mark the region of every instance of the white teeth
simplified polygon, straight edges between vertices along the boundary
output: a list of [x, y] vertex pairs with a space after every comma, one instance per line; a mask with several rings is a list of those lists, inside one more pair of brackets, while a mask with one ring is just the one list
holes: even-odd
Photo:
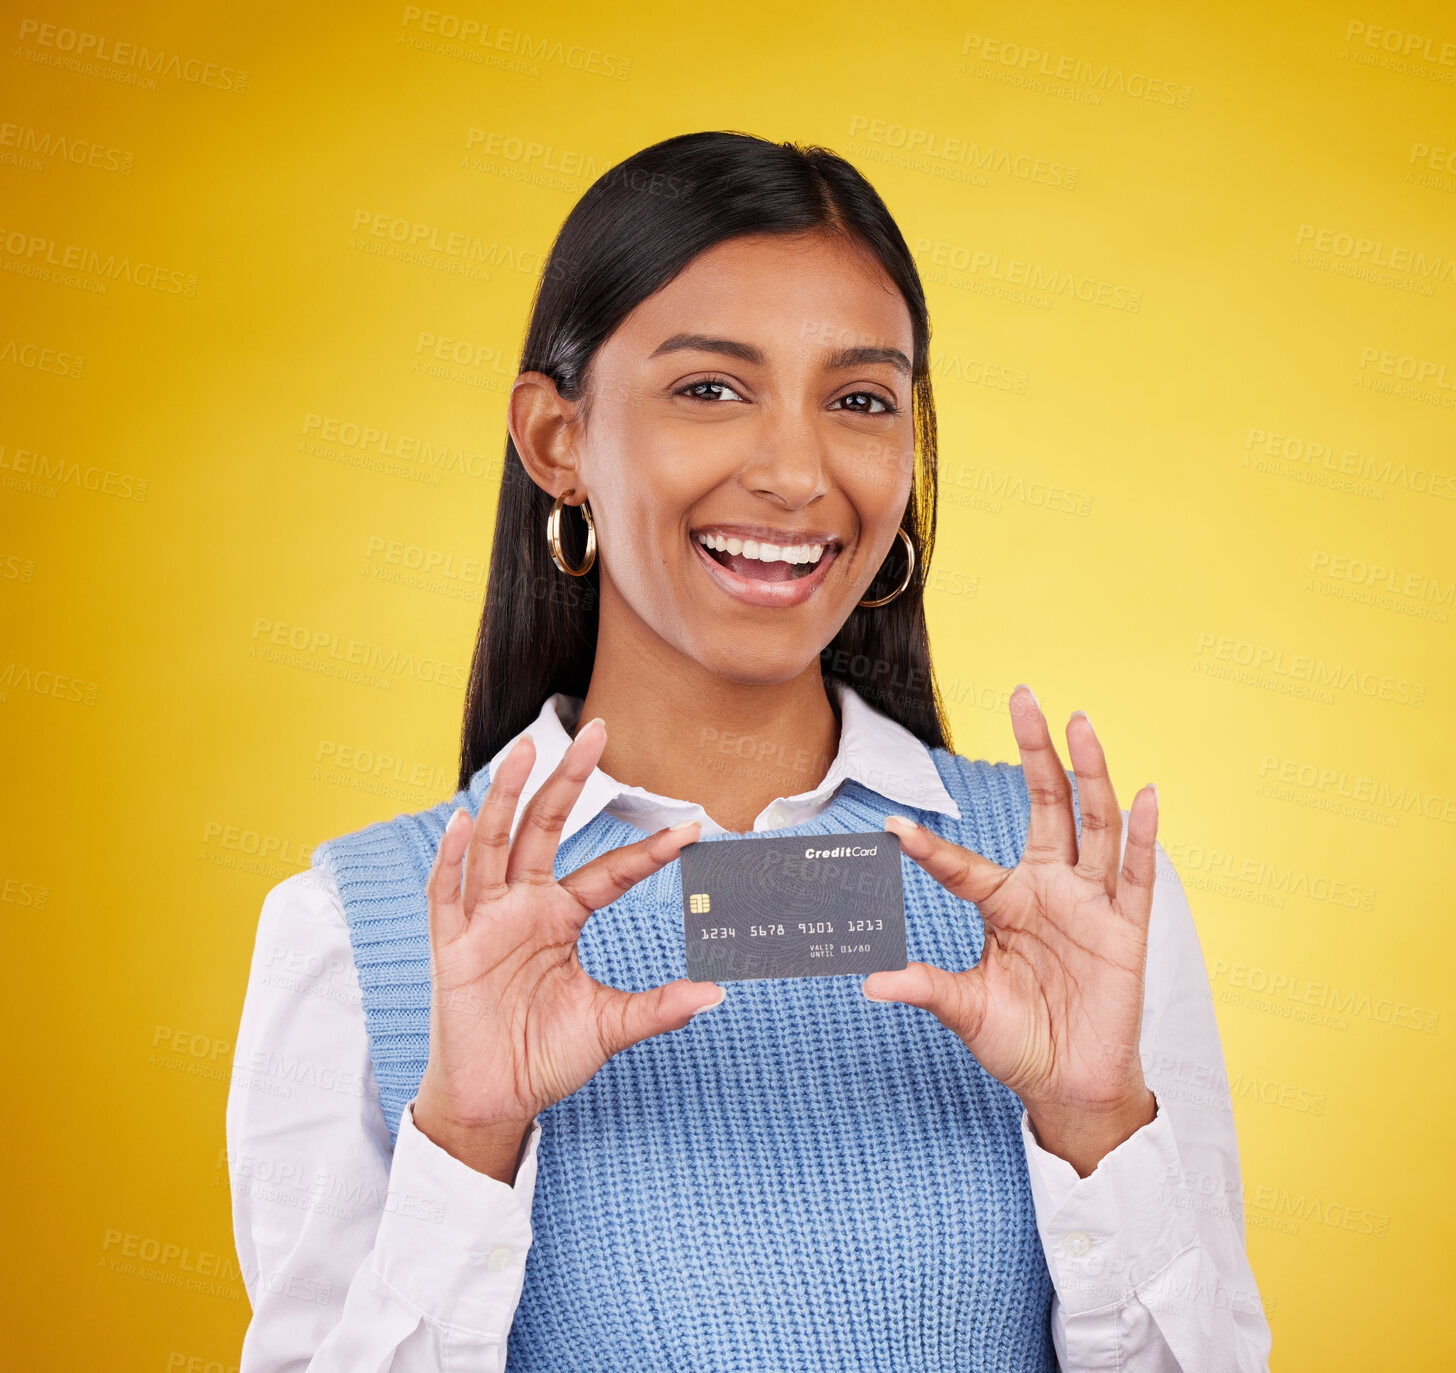
[[805, 563], [817, 563], [824, 553], [826, 545], [819, 543], [791, 545], [778, 545], [751, 539], [743, 540], [718, 533], [699, 533], [696, 537], [705, 547], [734, 556], [743, 556], [766, 562], [784, 561], [793, 565]]

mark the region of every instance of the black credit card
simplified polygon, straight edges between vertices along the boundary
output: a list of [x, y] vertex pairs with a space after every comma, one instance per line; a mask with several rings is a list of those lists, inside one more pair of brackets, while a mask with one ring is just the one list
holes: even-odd
[[903, 969], [907, 964], [900, 840], [890, 831], [777, 838], [697, 841], [680, 849], [687, 977], [694, 982], [809, 977]]

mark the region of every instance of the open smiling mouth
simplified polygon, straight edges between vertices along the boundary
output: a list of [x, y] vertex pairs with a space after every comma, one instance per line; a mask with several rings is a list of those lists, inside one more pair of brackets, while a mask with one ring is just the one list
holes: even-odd
[[700, 532], [693, 535], [714, 560], [739, 575], [772, 582], [795, 580], [812, 574], [827, 555], [831, 559], [838, 550], [832, 544], [816, 543], [802, 543], [794, 545], [780, 545]]
[[816, 531], [783, 543], [748, 536], [742, 531], [706, 528], [691, 531], [689, 536], [700, 560], [718, 586], [734, 599], [753, 605], [789, 606], [803, 603], [817, 590], [842, 547], [839, 538]]

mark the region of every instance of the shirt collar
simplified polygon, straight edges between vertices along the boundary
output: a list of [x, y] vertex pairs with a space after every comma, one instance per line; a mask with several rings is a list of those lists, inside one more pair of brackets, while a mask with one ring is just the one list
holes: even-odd
[[[828, 679], [826, 688], [835, 693], [840, 708], [841, 726], [838, 752], [823, 780], [811, 790], [779, 801], [809, 803], [821, 801], [849, 778], [890, 800], [910, 807], [960, 817], [959, 807], [946, 789], [926, 744], [908, 729], [873, 706], [856, 691], [837, 679]], [[621, 783], [596, 767], [588, 777], [562, 829], [562, 843], [609, 806], [625, 815], [642, 816], [650, 830], [686, 819], [704, 820], [704, 833], [720, 828], [698, 804]], [[569, 745], [584, 700], [558, 691], [546, 699], [533, 723], [509, 740], [489, 761], [491, 775], [521, 734], [532, 735], [536, 759], [520, 795], [511, 837], [530, 798], [558, 764]]]

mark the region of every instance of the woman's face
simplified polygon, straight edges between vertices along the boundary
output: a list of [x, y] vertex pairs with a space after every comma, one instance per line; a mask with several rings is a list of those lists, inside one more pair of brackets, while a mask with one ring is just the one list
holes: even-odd
[[588, 495], [597, 529], [604, 632], [619, 632], [613, 618], [623, 611], [661, 640], [724, 679], [767, 683], [788, 680], [815, 664], [893, 549], [893, 570], [903, 569], [904, 545], [896, 536], [913, 482], [912, 323], [905, 300], [867, 250], [821, 234], [787, 237], [758, 235], [726, 241], [699, 256], [677, 278], [634, 310], [596, 354], [589, 419], [573, 440], [579, 471], [569, 484]]

